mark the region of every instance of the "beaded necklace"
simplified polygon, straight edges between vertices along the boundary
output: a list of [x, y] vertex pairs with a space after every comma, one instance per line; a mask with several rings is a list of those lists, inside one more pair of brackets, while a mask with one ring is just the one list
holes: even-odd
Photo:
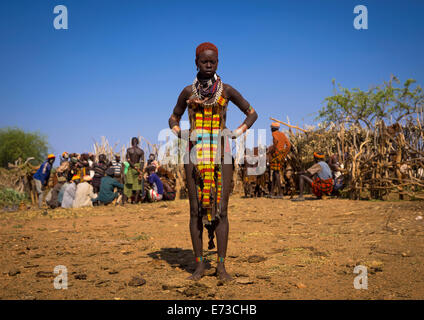
[[192, 86], [192, 93], [194, 97], [199, 99], [203, 101], [202, 102], [203, 107], [211, 107], [215, 105], [218, 101], [218, 100], [221, 96], [223, 91], [223, 85], [221, 80], [220, 77], [215, 74], [214, 77], [216, 80], [214, 84], [210, 79], [208, 82], [208, 87], [217, 85], [216, 86], [215, 92], [212, 92], [213, 96], [213, 101], [209, 103], [205, 102], [211, 98], [209, 97], [205, 97], [200, 94], [200, 88], [201, 84], [197, 77], [194, 80]]

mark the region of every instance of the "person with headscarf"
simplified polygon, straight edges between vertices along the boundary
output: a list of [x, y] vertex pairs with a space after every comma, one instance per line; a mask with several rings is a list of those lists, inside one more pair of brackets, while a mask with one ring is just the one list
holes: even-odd
[[[196, 49], [195, 62], [198, 72], [192, 84], [185, 87], [180, 94], [169, 120], [169, 127], [178, 137], [190, 140], [184, 162], [190, 207], [190, 232], [196, 264], [195, 272], [188, 279], [199, 280], [204, 274], [206, 264], [203, 255], [203, 243], [202, 239], [203, 225], [207, 228], [209, 236], [209, 249], [214, 247], [213, 237], [216, 232], [217, 240], [217, 277], [224, 281], [232, 279], [225, 269], [225, 260], [227, 251], [229, 227], [227, 210], [233, 175], [233, 161], [229, 139], [238, 137], [251, 127], [257, 118], [257, 114], [250, 104], [238, 91], [228, 84], [224, 84], [216, 72], [218, 65], [218, 50], [216, 46], [208, 41], [199, 45]], [[227, 107], [229, 102], [234, 103], [246, 116], [244, 122], [233, 131], [226, 128]], [[188, 133], [180, 129], [180, 120], [187, 108], [190, 125]]]
[[284, 163], [287, 155], [290, 151], [291, 147], [290, 141], [283, 132], [279, 131], [280, 124], [274, 121], [271, 125], [271, 129], [273, 140], [273, 145], [269, 148], [268, 152], [271, 157], [270, 163], [270, 167], [272, 174], [272, 178], [271, 197], [273, 196], [272, 194], [277, 187], [277, 198], [282, 198], [281, 175], [283, 169]]
[[90, 207], [94, 206], [93, 205], [93, 201], [92, 200], [96, 198], [96, 194], [93, 192], [93, 188], [91, 184], [89, 183], [93, 180], [92, 179], [89, 175], [87, 175], [83, 177], [83, 182], [79, 183], [77, 186], [75, 196], [73, 203], [73, 208]]
[[64, 151], [60, 157], [60, 164], [62, 164], [64, 162], [68, 162], [69, 160], [69, 153], [65, 151]]
[[313, 194], [317, 196], [320, 200], [324, 196], [330, 195], [333, 189], [334, 182], [331, 169], [329, 165], [324, 161], [325, 157], [322, 153], [315, 152], [313, 153], [315, 164], [308, 169], [304, 172], [299, 172], [299, 197], [291, 201], [303, 201], [305, 200], [303, 195], [305, 182], [311, 186]]
[[99, 202], [105, 205], [109, 204], [119, 197], [119, 193], [118, 192], [114, 192], [114, 189], [117, 188], [121, 190], [124, 188], [124, 185], [118, 182], [114, 179], [114, 171], [111, 167], [106, 170], [106, 176], [101, 179], [100, 190], [98, 194], [97, 198], [93, 199], [93, 202]]
[[53, 164], [55, 160], [55, 155], [53, 154], [49, 154], [46, 159], [39, 168], [33, 176], [36, 192], [37, 190], [38, 198], [38, 204], [39, 208], [41, 208], [43, 203], [43, 193], [44, 189], [47, 185], [49, 180]]
[[71, 181], [64, 191], [63, 198], [61, 203], [61, 207], [64, 208], [72, 208], [76, 193], [77, 184], [80, 182], [80, 176], [76, 175], [72, 177]]

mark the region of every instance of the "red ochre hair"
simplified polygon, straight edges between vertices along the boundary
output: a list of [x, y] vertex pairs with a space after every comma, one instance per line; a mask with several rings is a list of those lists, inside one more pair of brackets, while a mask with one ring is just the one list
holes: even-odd
[[217, 47], [213, 44], [209, 42], [203, 42], [205, 43], [201, 43], [196, 49], [196, 57], [197, 59], [200, 54], [200, 53], [207, 50], [211, 50], [215, 52], [218, 56], [218, 51]]

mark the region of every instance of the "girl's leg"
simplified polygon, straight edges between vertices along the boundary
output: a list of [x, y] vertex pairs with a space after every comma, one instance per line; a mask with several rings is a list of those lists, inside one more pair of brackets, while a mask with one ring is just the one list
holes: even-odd
[[203, 231], [203, 226], [201, 217], [199, 215], [199, 211], [196, 186], [193, 175], [193, 171], [194, 165], [191, 163], [184, 165], [185, 169], [188, 190], [190, 209], [190, 219], [189, 226], [190, 232], [193, 248], [194, 254], [196, 258], [196, 268], [194, 272], [188, 279], [195, 280], [199, 280], [203, 276], [205, 268], [205, 263], [203, 260], [203, 243], [202, 239]]
[[218, 257], [217, 272], [218, 277], [222, 280], [231, 280], [231, 276], [226, 272], [225, 265], [225, 259], [227, 250], [229, 230], [228, 211], [227, 213], [229, 197], [231, 189], [231, 184], [233, 173], [233, 164], [223, 164], [222, 167], [222, 190], [221, 207], [220, 218], [216, 227], [216, 231]]

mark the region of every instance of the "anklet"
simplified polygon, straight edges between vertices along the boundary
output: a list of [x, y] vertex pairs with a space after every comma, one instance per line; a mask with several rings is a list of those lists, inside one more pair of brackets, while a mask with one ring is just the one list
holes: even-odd
[[196, 262], [200, 262], [204, 261], [204, 258], [202, 257], [196, 257]]
[[217, 263], [218, 262], [224, 263], [225, 259], [224, 257], [218, 257], [217, 259]]

